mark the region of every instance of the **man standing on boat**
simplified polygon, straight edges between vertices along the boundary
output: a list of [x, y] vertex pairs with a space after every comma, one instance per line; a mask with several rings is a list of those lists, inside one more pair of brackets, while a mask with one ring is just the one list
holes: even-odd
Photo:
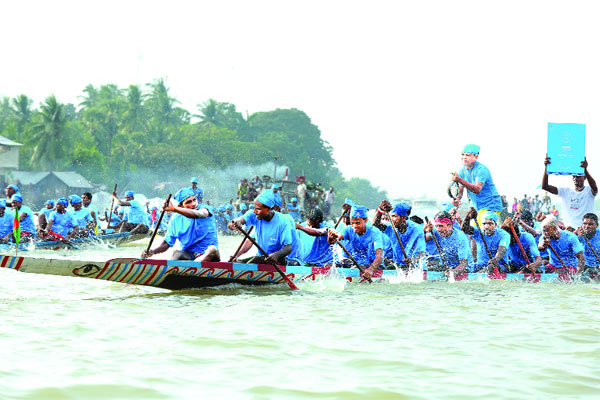
[[[581, 161], [581, 167], [584, 168], [585, 176], [572, 176], [574, 189], [563, 187], [558, 187], [548, 184], [548, 178], [547, 167], [551, 162], [550, 158], [546, 157], [544, 164], [545, 166], [542, 184], [542, 189], [561, 198], [565, 224], [570, 231], [573, 231], [582, 225], [583, 215], [594, 212], [594, 201], [595, 197], [598, 193], [598, 188], [596, 183], [589, 173], [587, 160]], [[590, 186], [585, 186], [586, 178]]]
[[13, 233], [14, 214], [10, 213], [6, 211], [6, 200], [2, 199], [0, 202], [0, 243], [8, 243]]
[[115, 203], [124, 208], [123, 219], [114, 229], [120, 228], [119, 232], [129, 232], [132, 234], [146, 234], [149, 230], [146, 213], [141, 204], [134, 198], [135, 194], [132, 190], [125, 192], [125, 200], [118, 199], [116, 191], [112, 193]]
[[580, 242], [584, 248], [584, 253], [586, 269], [593, 269], [597, 270], [600, 265], [600, 236], [598, 227], [599, 223], [597, 215], [593, 213], [588, 213], [583, 216], [583, 222], [580, 228], [576, 232]]
[[[434, 225], [430, 222], [424, 226], [425, 236], [425, 241], [437, 241], [441, 249], [441, 253], [440, 264], [433, 265], [429, 265], [429, 270], [440, 270], [445, 268], [455, 274], [460, 273], [467, 272], [467, 269], [473, 269], [473, 265], [472, 256], [470, 251], [469, 240], [465, 233], [460, 230], [453, 227], [453, 220], [449, 213], [445, 211], [441, 211], [434, 216], [435, 230]], [[435, 235], [435, 238], [431, 235]]]
[[577, 272], [582, 272], [585, 266], [584, 248], [575, 234], [567, 230], [560, 230], [555, 216], [547, 216], [542, 223], [543, 235], [538, 244], [539, 251], [549, 248], [550, 263], [546, 267], [547, 272], [557, 272], [559, 271], [572, 273]]
[[[504, 229], [497, 229], [498, 214], [491, 212], [487, 212], [481, 216], [482, 223], [481, 230], [471, 226], [471, 220], [478, 217], [475, 208], [471, 208], [464, 219], [462, 226], [462, 230], [465, 234], [470, 235], [473, 254], [476, 258], [474, 267], [471, 272], [478, 272], [485, 267], [491, 269], [496, 268], [502, 272], [507, 272], [507, 263], [508, 261], [506, 253], [510, 243], [510, 236]], [[492, 259], [488, 253], [488, 249], [491, 255]]]
[[[404, 267], [411, 263], [413, 266], [417, 266], [421, 258], [426, 257], [426, 247], [424, 233], [421, 226], [412, 221], [408, 220], [411, 206], [405, 202], [400, 202], [392, 207], [389, 201], [383, 200], [379, 206], [373, 218], [373, 225], [379, 229], [390, 239], [393, 252], [393, 261], [398, 265]], [[382, 214], [389, 212], [392, 220], [390, 221], [396, 229], [401, 241], [402, 247], [399, 243], [393, 228], [391, 225], [386, 225], [381, 222]], [[404, 259], [404, 251], [409, 258]]]
[[380, 268], [383, 261], [383, 239], [381, 231], [368, 223], [367, 207], [358, 205], [353, 205], [350, 214], [350, 226], [346, 226], [339, 234], [333, 229], [329, 230], [329, 243], [334, 244], [336, 239], [339, 241], [346, 240], [346, 248], [359, 265], [368, 266], [364, 271], [363, 277], [367, 278], [371, 278], [375, 271]]
[[48, 224], [44, 233], [48, 236], [49, 239], [64, 239], [69, 240], [79, 233], [79, 227], [77, 221], [73, 215], [67, 211], [68, 202], [66, 198], [59, 198], [56, 204], [56, 208], [50, 215], [48, 219]]
[[[230, 222], [229, 227], [231, 229], [240, 230], [242, 225], [251, 226], [255, 226], [255, 230], [256, 240], [258, 244], [269, 256], [260, 253], [246, 261], [252, 264], [262, 264], [273, 261], [280, 265], [285, 265], [287, 256], [292, 252], [292, 248], [293, 238], [290, 224], [284, 216], [274, 210], [276, 203], [274, 193], [270, 190], [265, 190], [258, 196], [254, 202], [254, 209], [248, 212], [243, 216]], [[239, 259], [241, 255], [248, 251], [250, 246], [241, 249], [235, 262]]]
[[502, 210], [502, 201], [493, 181], [489, 169], [478, 161], [480, 147], [474, 144], [469, 144], [464, 147], [462, 154], [462, 158], [463, 166], [459, 172], [453, 174], [452, 180], [460, 184], [459, 192], [457, 197], [453, 199], [453, 206], [459, 207], [463, 194], [464, 189], [467, 188], [467, 194], [478, 213], [479, 222], [483, 213], [490, 211], [499, 215]]
[[178, 191], [174, 196], [178, 206], [165, 202], [162, 210], [175, 213], [169, 223], [166, 235], [158, 246], [147, 253], [144, 251], [141, 256], [145, 258], [165, 252], [179, 240], [182, 249], [174, 251], [169, 259], [176, 260], [220, 261], [216, 227], [212, 213], [206, 208], [198, 209], [198, 203], [196, 195], [192, 188], [185, 188]]

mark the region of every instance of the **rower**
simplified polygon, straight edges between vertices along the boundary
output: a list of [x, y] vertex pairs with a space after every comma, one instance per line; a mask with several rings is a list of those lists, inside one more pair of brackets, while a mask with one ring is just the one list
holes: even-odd
[[[543, 235], [538, 244], [539, 251], [552, 247], [557, 252], [558, 256], [550, 248], [550, 263], [546, 265], [545, 269], [549, 272], [559, 272], [559, 271], [572, 273], [577, 272], [582, 272], [585, 266], [584, 248], [575, 234], [567, 230], [559, 230], [558, 223], [554, 216], [547, 216], [542, 223]], [[564, 261], [565, 267], [561, 266]]]
[[[527, 272], [535, 273], [538, 268], [542, 265], [542, 258], [539, 251], [536, 240], [532, 234], [524, 231], [517, 226], [511, 218], [507, 217], [502, 224], [501, 228], [509, 234], [510, 238], [510, 242], [507, 253], [509, 259], [508, 268], [509, 272], [518, 273]], [[522, 255], [524, 250], [527, 259]], [[515, 240], [515, 234], [519, 240]], [[522, 245], [523, 250], [520, 249]]]
[[98, 217], [99, 217], [97, 208], [93, 205], [91, 204], [92, 200], [92, 194], [89, 192], [84, 192], [81, 197], [83, 205], [83, 207], [89, 210], [91, 215], [95, 222], [95, 224], [93, 230], [94, 234], [97, 234], [100, 226], [98, 221], [99, 221]]
[[77, 195], [70, 195], [69, 199], [71, 203], [72, 210], [70, 212], [76, 220], [77, 225], [79, 229], [77, 236], [82, 237], [86, 237], [94, 233], [95, 221], [92, 217], [89, 209], [83, 207], [83, 203], [82, 198]]
[[287, 204], [287, 213], [292, 217], [294, 221], [299, 223], [303, 221], [302, 220], [300, 209], [298, 205], [297, 206], [298, 201], [296, 197], [292, 197], [291, 200], [291, 204]]
[[576, 231], [580, 242], [583, 245], [584, 249], [585, 262], [586, 270], [597, 270], [600, 265], [598, 258], [600, 255], [600, 236], [598, 228], [599, 224], [597, 215], [593, 213], [588, 213], [583, 216], [582, 226]]
[[502, 201], [494, 183], [489, 169], [478, 161], [480, 147], [473, 144], [469, 144], [464, 147], [462, 154], [462, 158], [463, 166], [459, 172], [452, 175], [452, 181], [460, 183], [459, 193], [457, 197], [453, 199], [454, 206], [459, 207], [463, 193], [465, 187], [467, 189], [467, 193], [478, 213], [478, 220], [481, 224], [481, 215], [487, 211], [495, 212], [499, 216], [502, 210]]
[[198, 204], [202, 203], [203, 195], [203, 189], [197, 185], [198, 181], [197, 177], [193, 177], [190, 181], [191, 186], [192, 190], [193, 190], [198, 202]]
[[11, 201], [12, 196], [17, 193], [19, 193], [19, 189], [16, 185], [10, 184], [12, 185], [8, 185], [5, 189], [6, 197], [6, 206], [8, 207], [12, 206]]
[[0, 243], [5, 243], [3, 244], [9, 243], [10, 237], [12, 237], [13, 231], [14, 215], [6, 210], [6, 200], [2, 199], [0, 201]]
[[[421, 258], [426, 257], [426, 249], [425, 238], [422, 227], [412, 221], [408, 220], [411, 210], [411, 206], [405, 202], [400, 202], [392, 207], [389, 201], [383, 200], [379, 206], [373, 218], [373, 226], [378, 228], [388, 237], [391, 242], [394, 263], [405, 268], [409, 262], [414, 265], [418, 265]], [[383, 224], [381, 221], [382, 214], [390, 212], [391, 222], [395, 228], [401, 241], [403, 247], [401, 247], [392, 226]], [[404, 259], [404, 251], [408, 258]]]
[[301, 224], [296, 223], [295, 226], [299, 233], [299, 237], [303, 246], [306, 250], [302, 259], [303, 263], [316, 266], [322, 266], [333, 263], [333, 258], [331, 246], [328, 242], [328, 229], [333, 228], [329, 223], [325, 222], [323, 212], [318, 208], [314, 208], [310, 211], [305, 223]]
[[47, 225], [48, 218], [51, 212], [54, 211], [55, 204], [54, 200], [48, 200], [44, 203], [44, 207], [38, 212], [38, 231], [44, 231]]
[[132, 234], [145, 234], [149, 232], [149, 228], [147, 224], [147, 219], [146, 214], [141, 204], [134, 198], [135, 194], [132, 190], [125, 192], [125, 200], [121, 200], [117, 197], [117, 193], [113, 191], [112, 195], [118, 205], [124, 208], [123, 219], [114, 229], [120, 228], [119, 232], [129, 232]]
[[[359, 205], [355, 205], [351, 208], [350, 215], [350, 226], [346, 226], [339, 234], [334, 229], [329, 230], [329, 243], [334, 244], [336, 239], [339, 241], [346, 240], [346, 248], [359, 265], [364, 266], [368, 266], [362, 275], [366, 278], [371, 278], [373, 274], [381, 265], [383, 261], [383, 239], [381, 231], [367, 223], [368, 219], [367, 208]], [[347, 266], [351, 260], [345, 259], [341, 262]]]
[[48, 218], [48, 223], [44, 233], [51, 238], [70, 240], [79, 233], [79, 226], [74, 214], [67, 212], [68, 200], [65, 198], [59, 198], [56, 203], [56, 209], [52, 212]]
[[22, 198], [19, 192], [13, 194], [11, 198], [11, 202], [14, 214], [18, 211], [19, 215], [20, 227], [21, 241], [26, 240], [32, 240], [37, 237], [36, 230], [33, 218], [33, 211], [28, 207], [22, 204]]
[[[255, 231], [257, 244], [269, 255], [267, 257], [260, 253], [248, 260], [247, 263], [258, 264], [264, 264], [272, 261], [285, 266], [286, 258], [292, 251], [292, 246], [293, 238], [290, 224], [282, 215], [274, 210], [275, 204], [275, 197], [272, 191], [266, 189], [255, 199], [253, 212], [248, 212], [243, 216], [230, 222], [229, 228], [239, 230], [243, 225], [250, 226], [255, 226]], [[238, 261], [240, 256], [247, 252], [251, 246], [243, 246], [234, 262]]]
[[198, 203], [196, 194], [192, 188], [185, 188], [178, 191], [174, 196], [177, 206], [166, 202], [163, 205], [162, 210], [175, 213], [168, 226], [166, 235], [160, 244], [155, 248], [141, 254], [143, 259], [164, 252], [175, 245], [178, 239], [181, 245], [181, 250], [174, 250], [170, 259], [177, 260], [220, 261], [217, 233], [213, 214], [206, 208], [198, 209]]
[[[524, 210], [519, 214], [518, 212], [515, 216], [515, 218], [519, 218], [519, 225], [522, 230], [530, 234], [535, 238], [536, 247], [541, 238], [543, 233], [539, 224], [546, 216], [540, 212], [536, 215], [536, 219], [534, 221], [533, 214], [528, 210]], [[549, 254], [550, 250], [548, 249], [542, 251], [538, 248], [540, 255], [542, 259], [542, 265], [548, 264], [549, 260]], [[539, 221], [538, 220], [538, 216], [544, 216]]]
[[275, 184], [273, 184], [271, 188], [272, 191], [275, 197], [276, 204], [279, 204], [279, 207], [282, 207], [284, 204], [281, 193], [279, 187], [279, 185]]
[[428, 270], [441, 270], [446, 267], [454, 273], [462, 273], [473, 269], [473, 262], [472, 255], [469, 249], [469, 240], [466, 234], [460, 230], [453, 227], [453, 223], [451, 215], [445, 211], [439, 211], [434, 218], [435, 226], [436, 230], [433, 229], [434, 225], [430, 222], [424, 226], [425, 236], [427, 242], [434, 240], [432, 236], [434, 234], [441, 248], [444, 265], [440, 261], [428, 264]]
[[[506, 253], [510, 243], [510, 236], [505, 230], [497, 229], [497, 224], [498, 214], [491, 212], [486, 212], [480, 215], [482, 228], [481, 231], [477, 228], [471, 226], [471, 220], [478, 217], [477, 211], [472, 207], [466, 215], [462, 226], [462, 230], [465, 234], [470, 235], [471, 245], [473, 256], [476, 257], [474, 268], [471, 272], [478, 272], [485, 267], [490, 269], [497, 268], [502, 272], [507, 272], [507, 255]], [[488, 249], [492, 259], [488, 254]]]
[[292, 235], [292, 251], [286, 257], [286, 265], [300, 265], [302, 258], [302, 243], [300, 239], [298, 230], [296, 228], [296, 222], [291, 215], [287, 214], [281, 214], [282, 201], [281, 196], [276, 196], [274, 191], [273, 194], [275, 200], [274, 211], [280, 213], [284, 220], [286, 220], [290, 227]]

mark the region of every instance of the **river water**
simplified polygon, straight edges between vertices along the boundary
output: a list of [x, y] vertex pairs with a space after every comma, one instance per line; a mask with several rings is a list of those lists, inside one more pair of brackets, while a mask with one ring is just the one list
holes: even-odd
[[[482, 280], [476, 281], [345, 285], [338, 278], [301, 286], [295, 293], [283, 285], [264, 287], [231, 286], [173, 292], [166, 290], [86, 279], [30, 274], [0, 268], [0, 399], [170, 399], [227, 398], [256, 399], [358, 399], [573, 398], [598, 398], [600, 391], [600, 284], [530, 283]], [[36, 251], [27, 255], [102, 259], [141, 254], [143, 243], [116, 249], [95, 248], [79, 252]], [[223, 254], [230, 255], [240, 241], [237, 237], [219, 238]]]

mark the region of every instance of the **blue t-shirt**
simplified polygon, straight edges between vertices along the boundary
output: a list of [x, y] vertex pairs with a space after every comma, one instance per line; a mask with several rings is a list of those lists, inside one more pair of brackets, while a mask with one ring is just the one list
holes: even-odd
[[477, 211], [484, 210], [502, 212], [502, 203], [501, 198], [493, 182], [489, 169], [478, 161], [476, 161], [472, 169], [468, 169], [464, 165], [459, 172], [459, 176], [466, 181], [472, 184], [480, 182], [484, 184], [480, 193], [476, 194], [469, 191], [467, 193]]
[[55, 209], [49, 209], [45, 207], [38, 212], [38, 214], [44, 214], [46, 218], [47, 220], [49, 216], [54, 210]]
[[[333, 261], [332, 246], [327, 242], [328, 236], [327, 234], [320, 236], [312, 236], [300, 231], [298, 231], [302, 244], [304, 250], [304, 256], [302, 260], [305, 263], [321, 265], [332, 263]], [[321, 229], [331, 227], [331, 225], [323, 221], [318, 228]], [[305, 222], [302, 226], [308, 226]]]
[[375, 250], [380, 249], [383, 251], [383, 240], [382, 233], [379, 229], [367, 224], [365, 234], [359, 235], [353, 231], [352, 226], [347, 226], [342, 230], [341, 234], [346, 242], [345, 246], [350, 253], [360, 265], [369, 265], [375, 260], [376, 256]]
[[471, 252], [469, 239], [465, 233], [457, 229], [454, 229], [451, 235], [447, 237], [443, 237], [434, 229], [434, 233], [442, 250], [444, 259], [447, 267], [454, 268], [458, 266], [461, 260], [467, 260], [467, 267], [469, 271], [473, 271], [474, 266]]
[[288, 211], [288, 215], [292, 216], [293, 220], [297, 222], [302, 222], [301, 214], [298, 205], [294, 206], [292, 205], [294, 204], [288, 204], [287, 207]]
[[71, 213], [67, 212], [62, 214], [57, 211], [53, 211], [50, 215], [49, 220], [53, 222], [51, 230], [56, 233], [64, 237], [71, 233], [75, 226], [79, 226], [75, 218]]
[[[426, 247], [425, 238], [422, 226], [412, 221], [408, 220], [407, 222], [408, 226], [405, 232], [403, 233], [398, 232], [403, 246], [408, 257], [415, 258], [420, 252], [426, 252]], [[403, 261], [404, 257], [402, 250], [399, 244], [395, 233], [392, 226], [388, 225], [384, 231], [385, 235], [390, 239], [392, 245], [394, 260], [396, 264], [404, 265]], [[434, 248], [436, 244], [431, 241]]]
[[14, 215], [5, 209], [4, 215], [0, 217], [0, 238], [2, 238], [6, 236], [12, 232], [13, 231]]
[[93, 211], [94, 213], [95, 218], [93, 217], [95, 219], [96, 227], [99, 227], [98, 215], [98, 211], [95, 206], [90, 203], [91, 204], [87, 207], [84, 206], [83, 208], [85, 208], [90, 211], [90, 215]]
[[[259, 220], [251, 209], [243, 216], [247, 227], [251, 226], [255, 226], [255, 235], [258, 245], [269, 254], [282, 250], [285, 245], [292, 245], [293, 240], [290, 223], [284, 218], [282, 214], [275, 212], [273, 218], [269, 221], [263, 220]], [[264, 256], [258, 249], [257, 255]]]
[[214, 221], [214, 217], [212, 214], [208, 217], [204, 218], [189, 218], [175, 212], [169, 223], [164, 240], [172, 247], [175, 243], [177, 239], [180, 241], [182, 249], [196, 253], [204, 253], [209, 246], [213, 245], [218, 248], [217, 230]]
[[[576, 255], [578, 253], [584, 251], [584, 247], [579, 241], [578, 237], [574, 233], [562, 229], [560, 238], [557, 240], [551, 239], [550, 243], [563, 261], [567, 266], [578, 267], [578, 261]], [[561, 268], [562, 266], [561, 262], [555, 255], [553, 251], [549, 250], [550, 260], [550, 264], [557, 268]]]
[[288, 260], [293, 260], [302, 261], [302, 252], [303, 254], [302, 243], [300, 239], [298, 231], [295, 226], [296, 223], [290, 215], [282, 214], [280, 215], [287, 220], [290, 225], [291, 230], [292, 234], [292, 250], [290, 254], [285, 258]]
[[93, 221], [93, 219], [90, 213], [89, 209], [82, 207], [80, 210], [76, 211], [73, 208], [70, 212], [73, 216], [75, 219], [80, 229], [84, 229], [86, 228], [88, 223], [92, 221]]
[[[583, 245], [584, 249], [584, 254], [586, 262], [586, 266], [595, 267], [599, 266], [598, 261], [592, 250], [588, 245], [584, 237], [578, 236], [579, 241]], [[596, 253], [600, 256], [600, 238], [599, 229], [597, 229], [593, 237], [587, 239]]]
[[[534, 237], [529, 233], [525, 232], [521, 232], [519, 238], [525, 252], [530, 262], [533, 263], [536, 257], [541, 255], [538, 249], [537, 243]], [[510, 244], [507, 252], [510, 259], [511, 264], [517, 266], [523, 266], [527, 265], [527, 261], [524, 258], [518, 243], [515, 242], [514, 244]]]
[[[33, 218], [33, 211], [28, 207], [22, 204], [19, 208], [19, 219], [24, 213], [26, 216], [20, 223], [20, 228], [21, 232], [27, 232], [33, 234], [34, 237], [36, 237], [36, 229], [35, 224]], [[14, 212], [14, 207], [13, 210]]]
[[[510, 242], [510, 235], [504, 230], [496, 227], [494, 234], [490, 236], [483, 234], [492, 257], [495, 257], [499, 247], [501, 246], [508, 250]], [[479, 269], [487, 265], [490, 260], [488, 255], [479, 230], [473, 227], [474, 231], [472, 237], [475, 241], [477, 245], [477, 263], [474, 265]], [[507, 252], [499, 262], [500, 267], [501, 265], [501, 270], [506, 270], [506, 266], [508, 259]]]
[[124, 206], [124, 212], [123, 219], [129, 223], [134, 224], [141, 224], [139, 223], [147, 224], [147, 220], [146, 213], [141, 204], [136, 200], [132, 200], [127, 202], [131, 205], [129, 206]]

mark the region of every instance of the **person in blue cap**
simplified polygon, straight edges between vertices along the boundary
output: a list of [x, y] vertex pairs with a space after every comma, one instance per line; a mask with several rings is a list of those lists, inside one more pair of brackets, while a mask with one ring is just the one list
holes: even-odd
[[203, 189], [199, 187], [198, 186], [198, 180], [196, 177], [192, 177], [190, 181], [191, 187], [194, 192], [195, 195], [199, 204], [202, 203], [203, 195]]
[[12, 237], [13, 231], [14, 214], [7, 212], [6, 207], [6, 200], [2, 199], [0, 201], [0, 243], [5, 243], [3, 244], [9, 243], [10, 237]]
[[328, 242], [328, 230], [334, 228], [329, 223], [324, 221], [324, 213], [316, 207], [309, 211], [305, 223], [300, 224], [296, 223], [296, 228], [299, 233], [299, 238], [302, 243], [303, 250], [302, 263], [315, 266], [323, 266], [333, 263], [333, 255], [331, 246]]
[[434, 241], [432, 235], [434, 235], [442, 251], [443, 262], [439, 259], [428, 262], [428, 270], [442, 270], [446, 273], [451, 271], [455, 274], [467, 272], [473, 268], [473, 257], [471, 252], [469, 239], [465, 233], [458, 229], [454, 229], [452, 218], [448, 212], [444, 211], [440, 211], [434, 216], [435, 230], [431, 221], [424, 226], [425, 238], [426, 242]]
[[46, 229], [48, 218], [51, 212], [54, 211], [55, 204], [55, 200], [48, 200], [44, 203], [44, 207], [37, 213], [38, 215], [38, 232], [44, 231]]
[[[405, 267], [410, 264], [413, 266], [418, 266], [420, 259], [426, 256], [426, 250], [425, 239], [422, 227], [414, 222], [408, 219], [412, 208], [408, 203], [404, 202], [398, 203], [392, 207], [389, 201], [383, 200], [379, 206], [373, 218], [373, 225], [381, 230], [389, 239], [391, 243], [393, 254], [393, 260], [397, 265]], [[395, 233], [393, 226], [381, 223], [382, 215], [387, 212], [390, 212], [391, 221], [397, 232], [408, 258], [405, 258]]]
[[[368, 209], [363, 206], [354, 204], [351, 209], [350, 214], [350, 221], [351, 225], [346, 227], [339, 233], [332, 229], [329, 232], [329, 243], [334, 244], [336, 239], [346, 241], [346, 248], [357, 262], [358, 264], [366, 267], [364, 274], [365, 278], [370, 278], [373, 274], [381, 265], [383, 261], [383, 238], [380, 230], [367, 223], [368, 219]], [[351, 260], [344, 260], [343, 264], [348, 264]]]
[[[274, 193], [270, 190], [265, 190], [258, 196], [254, 202], [254, 209], [249, 211], [243, 216], [230, 222], [229, 229], [241, 230], [242, 225], [251, 226], [255, 226], [255, 235], [257, 243], [263, 250], [267, 252], [268, 257], [258, 251], [257, 255], [247, 260], [247, 263], [257, 264], [274, 262], [280, 265], [286, 265], [286, 258], [292, 251], [293, 236], [290, 224], [286, 218], [274, 209], [276, 205]], [[247, 245], [242, 248], [234, 262], [236, 262], [250, 249], [251, 245]]]
[[125, 192], [125, 200], [118, 199], [116, 191], [112, 195], [117, 205], [123, 207], [123, 219], [116, 227], [109, 226], [109, 228], [119, 229], [120, 232], [129, 232], [132, 234], [145, 234], [149, 232], [148, 219], [145, 211], [143, 207], [135, 198], [135, 193], [130, 190]]
[[83, 207], [89, 210], [90, 213], [95, 222], [95, 224], [93, 230], [94, 234], [97, 234], [100, 227], [99, 222], [99, 214], [97, 208], [92, 204], [92, 194], [89, 192], [84, 192], [81, 196]]
[[89, 209], [83, 207], [83, 202], [81, 197], [77, 195], [70, 195], [69, 198], [71, 205], [72, 209], [70, 212], [75, 219], [79, 228], [78, 237], [86, 237], [93, 233], [96, 223], [89, 210]]
[[79, 234], [79, 226], [76, 219], [73, 214], [67, 211], [68, 201], [66, 198], [58, 198], [55, 209], [48, 218], [48, 223], [44, 232], [46, 239], [54, 239], [69, 240]]
[[32, 210], [28, 207], [22, 204], [23, 200], [20, 193], [18, 192], [13, 194], [11, 198], [11, 202], [13, 211], [13, 214], [16, 214], [18, 209], [19, 221], [20, 221], [21, 237], [21, 241], [32, 240], [37, 237], [36, 231], [37, 232], [33, 218], [34, 214]]
[[181, 250], [174, 250], [169, 259], [176, 260], [220, 261], [220, 254], [218, 248], [217, 232], [213, 214], [206, 208], [198, 208], [197, 198], [192, 188], [185, 188], [178, 191], [173, 197], [178, 205], [166, 202], [162, 205], [164, 211], [174, 213], [169, 223], [165, 237], [157, 247], [141, 254], [142, 258], [147, 258], [164, 252], [175, 245], [178, 239], [181, 245]]
[[7, 208], [12, 206], [11, 201], [12, 196], [17, 193], [19, 193], [19, 189], [16, 185], [12, 184], [10, 184], [5, 188]]
[[553, 251], [549, 251], [550, 263], [544, 266], [544, 272], [555, 272], [582, 273], [585, 267], [585, 261], [584, 248], [577, 236], [573, 233], [566, 229], [560, 230], [557, 219], [553, 216], [547, 216], [542, 222], [543, 235], [538, 242], [538, 248], [541, 252], [551, 246], [557, 252], [556, 256]]
[[462, 160], [463, 166], [458, 173], [452, 173], [452, 180], [460, 184], [459, 192], [456, 198], [453, 199], [454, 206], [459, 207], [465, 188], [469, 197], [478, 213], [478, 221], [483, 213], [490, 211], [500, 215], [503, 208], [501, 196], [499, 194], [494, 183], [489, 169], [478, 161], [480, 147], [474, 144], [467, 144], [464, 148], [462, 154]]
[[598, 228], [599, 224], [598, 217], [595, 213], [586, 213], [583, 217], [583, 222], [580, 228], [575, 232], [578, 236], [579, 241], [583, 245], [586, 269], [589, 272], [600, 272], [600, 260], [598, 260], [597, 255], [600, 255], [600, 231]]
[[280, 191], [279, 185], [277, 184], [273, 184], [271, 188], [272, 191], [275, 198], [275, 203], [281, 208], [285, 206], [285, 202]]
[[[508, 272], [515, 273], [519, 273], [526, 272], [535, 273], [538, 268], [542, 265], [542, 258], [539, 251], [536, 240], [533, 235], [520, 229], [515, 223], [511, 217], [507, 217], [503, 222], [501, 229], [505, 230], [510, 235], [510, 242], [507, 253], [509, 259], [508, 268]], [[527, 259], [522, 255], [524, 250]], [[516, 241], [515, 234], [519, 241]]]
[[287, 213], [292, 217], [295, 222], [301, 223], [302, 219], [300, 209], [298, 205], [298, 201], [296, 197], [292, 197], [294, 198], [291, 198], [291, 203], [287, 205]]
[[[466, 215], [462, 225], [464, 233], [470, 236], [472, 249], [476, 250], [477, 259], [471, 272], [478, 272], [485, 268], [490, 271], [496, 268], [501, 272], [507, 272], [508, 257], [507, 252], [510, 242], [510, 236], [504, 229], [497, 229], [498, 214], [491, 212], [487, 212], [481, 215], [481, 231], [475, 227], [471, 227], [471, 220], [478, 217], [477, 212], [473, 206]], [[485, 239], [485, 245], [483, 241], [482, 232]], [[489, 249], [491, 259], [486, 250]]]

